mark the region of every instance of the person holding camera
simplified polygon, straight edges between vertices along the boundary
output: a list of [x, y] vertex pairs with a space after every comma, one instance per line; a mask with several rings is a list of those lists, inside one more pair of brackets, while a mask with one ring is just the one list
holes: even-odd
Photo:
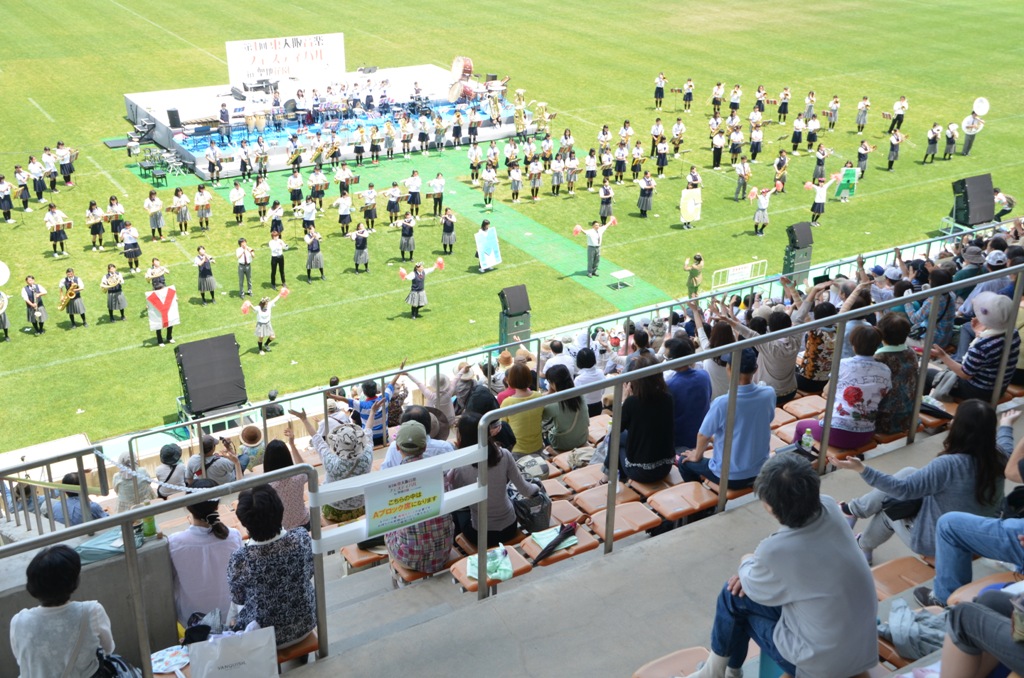
[[232, 482], [237, 479], [242, 477], [243, 472], [239, 459], [234, 450], [233, 443], [228, 439], [221, 437], [219, 441], [223, 447], [223, 451], [216, 453], [218, 442], [212, 435], [204, 435], [202, 441], [202, 454], [195, 454], [191, 456], [186, 465], [185, 478], [189, 484], [200, 478], [207, 478], [220, 485]]

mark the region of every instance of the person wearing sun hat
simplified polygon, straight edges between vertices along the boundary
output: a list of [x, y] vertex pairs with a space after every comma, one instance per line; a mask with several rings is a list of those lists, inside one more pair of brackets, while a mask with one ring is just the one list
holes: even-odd
[[[447, 374], [442, 372], [432, 372], [425, 383], [411, 373], [406, 373], [407, 377], [418, 387], [423, 396], [425, 404], [438, 409], [443, 415], [449, 426], [453, 424], [456, 417], [452, 398], [456, 390], [455, 380]], [[459, 376], [460, 378], [468, 374], [472, 380], [472, 372], [464, 371]]]
[[[972, 245], [966, 248], [963, 255], [964, 266], [953, 275], [953, 282], [959, 282], [985, 273], [985, 256], [981, 248]], [[968, 296], [973, 290], [973, 286], [961, 288], [958, 292], [961, 296]]]
[[[370, 473], [373, 459], [373, 442], [368, 430], [350, 422], [340, 423], [336, 420], [331, 422], [332, 427], [328, 433], [324, 421], [315, 429], [304, 409], [292, 412], [299, 418], [310, 438], [310, 444], [317, 452], [321, 458], [325, 474], [324, 482], [328, 483]], [[329, 521], [339, 523], [348, 522], [362, 517], [365, 512], [363, 494], [354, 497], [337, 501], [322, 507], [322, 515]]]
[[[185, 465], [180, 463], [182, 455], [182, 448], [176, 443], [168, 443], [161, 447], [159, 455], [161, 464], [155, 469], [155, 479], [160, 483], [180, 486], [184, 485], [185, 473]], [[173, 494], [177, 491], [159, 484], [156, 495], [163, 499], [167, 499], [169, 495]]]

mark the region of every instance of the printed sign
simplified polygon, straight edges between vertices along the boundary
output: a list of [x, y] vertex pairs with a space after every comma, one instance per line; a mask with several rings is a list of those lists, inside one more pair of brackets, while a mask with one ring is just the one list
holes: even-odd
[[501, 258], [499, 242], [495, 227], [490, 226], [487, 231], [480, 230], [475, 234], [475, 238], [479, 260], [479, 266], [482, 272], [495, 267], [501, 263]]
[[369, 485], [365, 489], [365, 505], [368, 537], [373, 537], [441, 515], [441, 504], [444, 492], [442, 471], [439, 467], [422, 472], [414, 473], [398, 478]]
[[176, 290], [174, 286], [169, 286], [158, 290], [153, 290], [146, 292], [146, 298], [149, 323], [151, 331], [162, 330], [180, 324], [180, 318]]
[[694, 188], [692, 189], [682, 189], [679, 206], [680, 212], [680, 221], [683, 223], [690, 223], [701, 220], [701, 207], [702, 201], [700, 188]]
[[263, 79], [275, 81], [293, 77], [303, 81], [333, 81], [345, 73], [345, 57], [343, 33], [324, 34], [234, 41], [225, 42], [230, 84], [240, 88], [245, 83], [253, 83]]

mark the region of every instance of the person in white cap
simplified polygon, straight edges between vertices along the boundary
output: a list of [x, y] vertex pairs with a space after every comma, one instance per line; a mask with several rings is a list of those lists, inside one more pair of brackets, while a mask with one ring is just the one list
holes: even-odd
[[[990, 292], [980, 292], [974, 301], [974, 315], [970, 324], [976, 339], [970, 342], [962, 360], [958, 361], [948, 355], [944, 349], [936, 345], [931, 348], [931, 358], [942, 362], [944, 366], [958, 377], [957, 383], [950, 392], [950, 396], [962, 398], [977, 398], [989, 402], [994, 391], [1007, 332], [1013, 328], [1016, 316], [1013, 300], [1008, 297]], [[1020, 333], [1012, 332], [1010, 355], [1004, 372], [1000, 395], [1005, 391], [1014, 373], [1019, 355], [1020, 345]], [[936, 377], [937, 371], [929, 369], [929, 379]]]

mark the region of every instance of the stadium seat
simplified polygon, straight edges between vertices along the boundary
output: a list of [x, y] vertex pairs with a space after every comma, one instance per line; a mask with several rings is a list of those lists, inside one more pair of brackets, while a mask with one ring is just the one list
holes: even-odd
[[549, 460], [549, 464], [559, 469], [563, 473], [568, 473], [573, 470], [568, 461], [572, 452], [564, 452], [554, 456]]
[[319, 643], [316, 631], [313, 631], [304, 639], [294, 645], [281, 649], [277, 650], [277, 663], [279, 666], [289, 661], [298, 660], [304, 664], [308, 661], [308, 655], [319, 652]]
[[564, 476], [563, 482], [578, 493], [590, 489], [606, 482], [605, 473], [600, 464], [591, 465], [572, 471]]
[[[752, 486], [740, 489], [728, 489], [726, 496], [727, 500], [733, 500], [752, 493], [753, 489]], [[704, 486], [716, 495], [720, 495], [720, 488], [718, 484], [714, 483], [709, 480], [705, 479]]]
[[602, 413], [590, 418], [588, 441], [591, 445], [596, 445], [606, 436], [608, 429], [608, 424], [611, 420], [611, 414], [603, 411]]
[[779, 427], [793, 422], [797, 420], [793, 415], [781, 408], [777, 407], [775, 409], [775, 414], [770, 426], [773, 430]]
[[342, 548], [341, 552], [344, 561], [343, 566], [346, 576], [350, 573], [352, 569], [361, 569], [375, 566], [387, 560], [388, 555], [360, 549], [357, 545], [353, 544]]
[[774, 429], [773, 435], [787, 444], [789, 444], [793, 442], [795, 435], [796, 421], [794, 421]]
[[557, 500], [552, 502], [552, 507], [550, 527], [553, 527], [571, 522], [577, 522], [584, 518], [584, 514], [575, 506], [570, 502], [566, 500]]
[[[429, 574], [409, 569], [404, 566], [392, 558], [389, 558], [389, 567], [391, 571], [392, 584], [393, 588], [400, 588], [412, 583], [435, 576], [445, 570], [441, 570], [437, 573]], [[445, 567], [449, 567], [463, 556], [454, 549], [449, 555], [449, 560]]]
[[641, 495], [646, 499], [658, 492], [682, 483], [682, 477], [677, 467], [674, 464], [669, 474], [665, 479], [652, 483], [642, 483], [631, 479], [627, 481], [627, 485]]
[[925, 583], [934, 578], [935, 570], [916, 557], [906, 556], [889, 561], [871, 568], [875, 584], [877, 599], [881, 601], [907, 590]]
[[648, 498], [648, 505], [666, 520], [671, 521], [677, 521], [694, 514], [712, 509], [717, 505], [718, 497], [699, 482], [686, 482], [661, 491]]
[[[466, 555], [472, 555], [477, 553], [476, 543], [472, 542], [463, 534], [459, 534], [455, 539], [456, 546]], [[513, 538], [502, 543], [506, 546], [513, 546], [522, 542], [528, 535], [520, 529]]]
[[989, 586], [997, 584], [1010, 584], [1021, 580], [1021, 575], [1015, 572], [1000, 572], [971, 582], [960, 587], [949, 596], [947, 600], [947, 605], [952, 606], [962, 602], [972, 602], [983, 589]]
[[789, 402], [783, 405], [783, 409], [798, 420], [803, 419], [811, 419], [816, 418], [824, 412], [826, 407], [826, 403], [825, 399], [818, 395], [809, 395]]
[[777, 437], [774, 433], [770, 436], [769, 445], [769, 450], [773, 453], [780, 447], [785, 446], [789, 444]]
[[[454, 580], [459, 583], [463, 590], [469, 592], [475, 592], [479, 589], [477, 580], [467, 575], [466, 562], [471, 558], [476, 558], [475, 554], [461, 559], [450, 566], [449, 570]], [[528, 573], [534, 567], [517, 551], [513, 548], [506, 548], [513, 569], [512, 578]], [[488, 579], [486, 583], [492, 594], [496, 594], [498, 585], [502, 583], [502, 580]]]
[[697, 670], [698, 666], [709, 657], [710, 651], [703, 647], [693, 647], [677, 651], [647, 663], [635, 671], [632, 678], [670, 678], [681, 675], [687, 675]]
[[[572, 498], [572, 502], [584, 513], [591, 515], [606, 508], [607, 502], [608, 489], [606, 485], [601, 485], [578, 494]], [[619, 505], [631, 502], [636, 502], [642, 499], [641, 495], [626, 485], [620, 482], [617, 487], [615, 503]]]
[[860, 456], [873, 449], [879, 445], [873, 440], [857, 448], [851, 449], [839, 448], [829, 444], [828, 448], [827, 455], [835, 457], [839, 459], [844, 459], [851, 456]]
[[1012, 398], [1017, 398], [1024, 397], [1024, 385], [1011, 384], [1007, 386], [1006, 393], [1008, 395]]
[[[618, 540], [658, 526], [663, 522], [661, 518], [638, 502], [631, 502], [616, 507], [613, 539]], [[603, 541], [607, 540], [606, 529], [606, 510], [598, 512], [592, 516], [591, 527], [596, 535]]]
[[[568, 559], [580, 554], [596, 549], [600, 544], [586, 527], [581, 525], [576, 530], [577, 544], [563, 549], [559, 549], [549, 555], [540, 563], [534, 565], [547, 566]], [[530, 537], [526, 537], [519, 545], [531, 563], [541, 551], [539, 544]]]
[[574, 492], [556, 479], [547, 479], [542, 482], [546, 493], [552, 500], [563, 499], [570, 497]]
[[894, 442], [903, 438], [907, 437], [908, 433], [904, 432], [900, 433], [893, 433], [889, 434], [875, 433], [873, 437], [876, 443], [881, 444], [886, 444]]

